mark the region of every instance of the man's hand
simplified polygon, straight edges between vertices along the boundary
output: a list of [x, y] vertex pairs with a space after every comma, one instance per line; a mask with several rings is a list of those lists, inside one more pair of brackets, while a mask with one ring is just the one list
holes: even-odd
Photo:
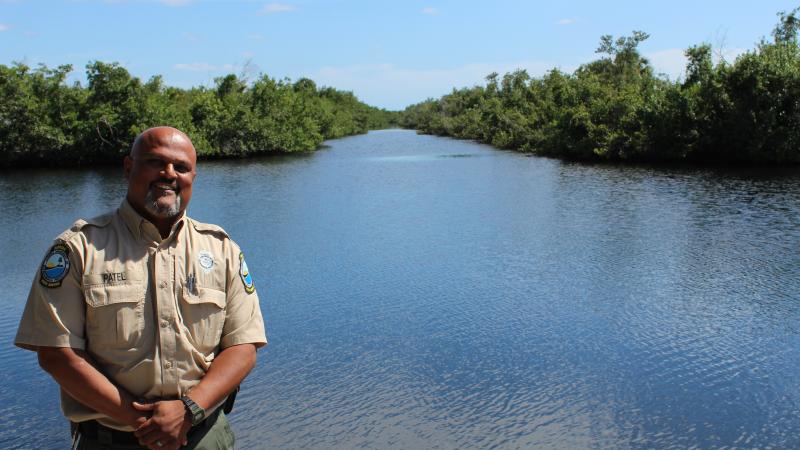
[[159, 401], [152, 403], [142, 403], [134, 402], [133, 406], [136, 410], [151, 414], [150, 418], [137, 428], [134, 433], [140, 444], [154, 450], [176, 450], [181, 446], [187, 444], [187, 434], [192, 425], [183, 402], [179, 400], [170, 400], [168, 401]]

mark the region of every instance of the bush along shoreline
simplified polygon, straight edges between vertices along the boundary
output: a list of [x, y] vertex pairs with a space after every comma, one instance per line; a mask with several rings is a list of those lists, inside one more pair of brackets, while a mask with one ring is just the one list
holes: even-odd
[[488, 75], [486, 85], [454, 90], [448, 95], [410, 106], [402, 112], [401, 125], [421, 133], [475, 140], [501, 148], [573, 160], [621, 162], [677, 162], [715, 164], [797, 165], [800, 161], [800, 60], [798, 8], [789, 13], [779, 13], [779, 22], [773, 31], [771, 40], [762, 39], [755, 49], [738, 56], [734, 62], [714, 61], [710, 44], [697, 45], [684, 51], [688, 61], [684, 80], [674, 81], [655, 75], [650, 64], [638, 51], [638, 45], [649, 37], [646, 33], [637, 31], [625, 37], [602, 36], [597, 52], [601, 57], [568, 74], [555, 69], [540, 78], [534, 78], [520, 70], [500, 76], [496, 73]]
[[88, 86], [69, 85], [64, 81], [73, 68], [68, 65], [51, 68], [41, 65], [34, 69], [18, 62], [10, 66], [0, 65], [0, 167], [33, 167], [78, 166], [101, 163], [118, 163], [140, 131], [155, 125], [170, 125], [185, 131], [192, 138], [200, 158], [234, 158], [267, 153], [309, 152], [317, 149], [324, 140], [365, 133], [369, 130], [397, 126], [399, 113], [371, 107], [358, 100], [352, 93], [325, 87], [319, 89], [311, 79], [303, 78], [296, 81], [273, 79], [265, 75], [251, 82], [232, 74], [215, 79], [215, 87], [183, 89], [164, 86], [161, 75], [142, 82], [117, 63], [91, 62], [86, 67]]

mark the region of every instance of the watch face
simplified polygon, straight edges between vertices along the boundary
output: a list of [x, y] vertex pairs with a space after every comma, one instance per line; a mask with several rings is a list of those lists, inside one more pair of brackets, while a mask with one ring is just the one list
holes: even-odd
[[204, 411], [198, 407], [197, 406], [198, 410], [193, 411], [193, 418], [192, 422], [194, 426], [195, 425], [202, 421], [204, 418]]
[[205, 411], [198, 405], [188, 397], [183, 397], [181, 400], [183, 401], [185, 406], [188, 410], [191, 416], [191, 421], [193, 426], [198, 424], [204, 420], [205, 416]]

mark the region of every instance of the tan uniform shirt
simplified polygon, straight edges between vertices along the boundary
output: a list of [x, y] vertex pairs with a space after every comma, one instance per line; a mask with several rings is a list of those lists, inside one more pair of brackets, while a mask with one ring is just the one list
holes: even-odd
[[[237, 344], [252, 343], [260, 346], [267, 343], [257, 295], [240, 249], [220, 227], [195, 221], [183, 215], [177, 222], [166, 239], [162, 239], [157, 229], [124, 201], [118, 211], [88, 221], [80, 220], [58, 237], [33, 282], [15, 341], [16, 345], [34, 351], [40, 346], [65, 347], [86, 350], [98, 363], [107, 377], [136, 397], [149, 400], [178, 398], [199, 382], [221, 350]], [[62, 409], [68, 419], [75, 422], [96, 419], [107, 426], [130, 431], [128, 427], [84, 406], [62, 391]]]

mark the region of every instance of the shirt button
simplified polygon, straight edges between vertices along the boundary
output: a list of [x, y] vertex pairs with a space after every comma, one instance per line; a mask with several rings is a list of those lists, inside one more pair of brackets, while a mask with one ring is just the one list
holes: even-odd
[[172, 364], [170, 361], [166, 361], [168, 362], [165, 362], [164, 367], [168, 369], [171, 368]]
[[162, 281], [160, 284], [161, 289], [162, 288], [166, 288], [168, 284], [166, 281]]
[[164, 328], [168, 327], [169, 326], [169, 322], [166, 320], [162, 320], [161, 322], [161, 326]]

